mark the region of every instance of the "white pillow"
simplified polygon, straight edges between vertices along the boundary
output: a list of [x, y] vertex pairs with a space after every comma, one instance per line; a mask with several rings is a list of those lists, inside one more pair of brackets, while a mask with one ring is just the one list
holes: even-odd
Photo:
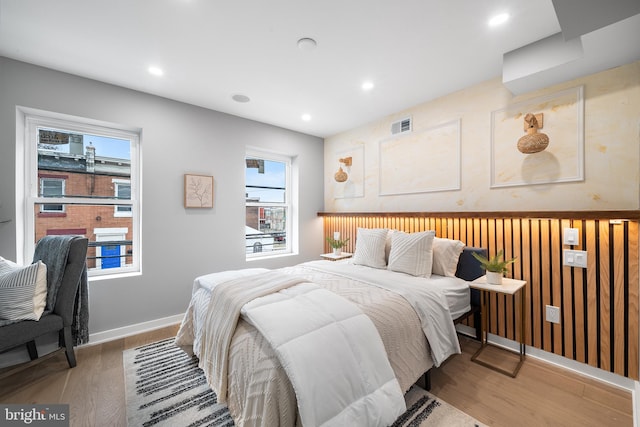
[[433, 258], [432, 273], [443, 276], [454, 277], [456, 272], [459, 258], [465, 246], [463, 242], [456, 240], [435, 237], [433, 244]]
[[421, 277], [430, 277], [432, 270], [433, 253], [432, 250], [433, 241], [435, 236], [435, 230], [423, 231], [425, 232], [412, 233], [396, 232], [391, 237], [391, 249], [387, 269]]
[[386, 264], [385, 255], [385, 246], [388, 229], [374, 229], [358, 228], [357, 231], [355, 251], [352, 259], [352, 263], [377, 268], [385, 268]]
[[24, 267], [0, 257], [0, 319], [13, 321], [26, 320], [39, 320], [46, 306], [47, 284], [47, 266], [41, 261]]

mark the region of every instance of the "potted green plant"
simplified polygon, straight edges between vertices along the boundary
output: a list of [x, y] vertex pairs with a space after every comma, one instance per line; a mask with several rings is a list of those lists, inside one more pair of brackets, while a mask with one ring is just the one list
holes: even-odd
[[343, 240], [339, 239], [334, 239], [333, 237], [329, 236], [326, 239], [330, 246], [333, 250], [334, 255], [339, 256], [341, 253], [341, 249], [346, 245], [349, 240], [349, 237]]
[[490, 258], [487, 258], [474, 252], [472, 254], [480, 263], [486, 271], [486, 280], [487, 284], [493, 284], [498, 285], [502, 284], [502, 278], [504, 273], [508, 272], [507, 266], [517, 260], [517, 257], [510, 260], [503, 259], [503, 250], [500, 250], [496, 255]]

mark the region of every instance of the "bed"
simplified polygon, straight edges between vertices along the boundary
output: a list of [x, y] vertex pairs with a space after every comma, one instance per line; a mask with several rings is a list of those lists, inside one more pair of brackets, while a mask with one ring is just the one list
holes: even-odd
[[[470, 254], [481, 249], [464, 247], [461, 242], [435, 238], [433, 232], [413, 233], [389, 233], [383, 229], [359, 229], [353, 259], [338, 261], [313, 261], [275, 270], [257, 268], [214, 273], [195, 278], [190, 303], [176, 338], [176, 344], [197, 356], [210, 384], [222, 403], [226, 403], [237, 425], [245, 426], [352, 425], [389, 425], [404, 411], [403, 394], [424, 374], [460, 350], [453, 322], [474, 311], [474, 300], [467, 282], [485, 273]], [[223, 300], [229, 289], [250, 289]], [[250, 292], [252, 296], [238, 294]]]

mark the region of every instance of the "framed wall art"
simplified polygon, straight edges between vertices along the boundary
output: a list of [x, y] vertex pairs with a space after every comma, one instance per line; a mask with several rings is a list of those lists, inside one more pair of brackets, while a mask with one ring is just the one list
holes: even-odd
[[213, 208], [213, 176], [200, 175], [194, 174], [184, 174], [184, 208]]
[[459, 190], [461, 185], [461, 138], [460, 133], [461, 119], [456, 119], [430, 128], [412, 132], [405, 135], [399, 135], [380, 141], [379, 146], [379, 195], [383, 196]]
[[[580, 86], [512, 105], [500, 110], [492, 111], [491, 124], [491, 188], [558, 183], [584, 180], [584, 110], [583, 87]], [[522, 149], [521, 142], [524, 136], [532, 132], [526, 128], [528, 123], [530, 128], [533, 116], [537, 118], [533, 132], [546, 135], [545, 145], [533, 150]]]
[[364, 146], [355, 146], [355, 147], [339, 152], [335, 154], [335, 165], [332, 171], [337, 170], [333, 175], [334, 193], [334, 199], [356, 198], [364, 196]]

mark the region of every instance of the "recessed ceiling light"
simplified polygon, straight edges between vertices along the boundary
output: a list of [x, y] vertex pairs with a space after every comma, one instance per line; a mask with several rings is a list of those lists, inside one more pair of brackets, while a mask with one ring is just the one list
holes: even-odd
[[233, 100], [240, 103], [246, 103], [250, 101], [250, 99], [248, 96], [241, 94], [234, 94], [232, 97]]
[[504, 23], [509, 19], [510, 15], [507, 13], [502, 13], [497, 15], [496, 15], [489, 20], [488, 24], [490, 27], [494, 27], [500, 25]]
[[306, 51], [310, 51], [316, 48], [317, 44], [317, 43], [314, 39], [310, 38], [302, 38], [297, 41], [297, 45], [300, 50]]
[[164, 73], [162, 69], [158, 67], [154, 66], [150, 66], [148, 69], [148, 72], [153, 75], [158, 76], [162, 76]]
[[307, 113], [306, 113], [302, 115], [301, 118], [304, 121], [310, 121], [311, 119], [311, 115]]
[[364, 91], [368, 91], [374, 88], [374, 86], [373, 82], [369, 81], [364, 81], [366, 82], [363, 82], [362, 86], [361, 86]]

